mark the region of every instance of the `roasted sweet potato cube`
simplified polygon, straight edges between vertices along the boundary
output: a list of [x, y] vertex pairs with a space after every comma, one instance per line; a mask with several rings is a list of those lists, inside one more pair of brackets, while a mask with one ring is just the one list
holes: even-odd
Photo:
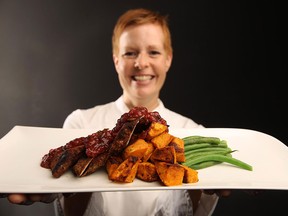
[[155, 148], [162, 148], [166, 146], [172, 141], [173, 137], [172, 135], [167, 132], [164, 132], [159, 135], [153, 138], [151, 141], [153, 144]]
[[181, 165], [177, 164], [172, 164], [164, 162], [156, 162], [155, 164], [156, 170], [158, 174], [161, 181], [164, 185], [169, 186], [181, 185], [183, 182], [184, 173], [184, 169]]
[[130, 183], [133, 182], [137, 174], [138, 167], [140, 162], [140, 159], [138, 159], [132, 166], [131, 170], [127, 177], [126, 177], [124, 182], [126, 183]]
[[198, 171], [191, 168], [187, 166], [183, 165], [180, 165], [184, 168], [184, 172], [183, 183], [195, 183], [199, 181], [198, 175]]
[[147, 135], [147, 139], [150, 140], [155, 137], [166, 131], [167, 133], [168, 131], [168, 126], [160, 123], [158, 122], [152, 122], [150, 127], [149, 127]]
[[154, 150], [154, 151], [150, 157], [150, 160], [153, 162], [161, 161], [173, 164], [176, 163], [176, 154], [175, 150], [173, 146], [167, 146], [159, 149], [158, 148]]
[[176, 154], [176, 161], [179, 162], [185, 162], [185, 157], [184, 142], [181, 138], [175, 137], [173, 137], [172, 141], [167, 145], [170, 146], [174, 146]]
[[139, 162], [140, 162], [140, 159], [137, 157], [131, 156], [126, 159], [112, 172], [110, 176], [110, 180], [118, 182], [130, 183], [131, 182], [135, 179]]
[[149, 147], [147, 142], [143, 139], [137, 139], [136, 141], [128, 146], [124, 149], [123, 154], [124, 159], [128, 158], [130, 156], [135, 156], [141, 159], [142, 159], [148, 148]]
[[142, 162], [140, 163], [139, 163], [137, 172], [136, 177], [142, 180], [147, 182], [151, 182], [159, 180], [159, 177], [154, 164], [149, 162]]
[[122, 157], [118, 156], [113, 156], [109, 157], [107, 161], [105, 167], [106, 165], [106, 170], [108, 174], [108, 178], [110, 179], [111, 174], [116, 170], [123, 161]]
[[142, 159], [143, 162], [145, 162], [149, 160], [150, 158], [150, 157], [155, 149], [154, 145], [152, 143], [148, 142], [148, 147], [145, 153], [144, 154], [143, 158]]

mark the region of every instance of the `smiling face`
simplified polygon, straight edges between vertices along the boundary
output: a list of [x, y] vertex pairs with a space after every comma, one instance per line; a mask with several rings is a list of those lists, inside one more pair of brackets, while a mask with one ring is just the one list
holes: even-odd
[[113, 58], [116, 70], [117, 71], [120, 84], [123, 90], [124, 101], [129, 108], [140, 105], [146, 107], [151, 110], [155, 108], [158, 104], [158, 99], [160, 91], [166, 79], [166, 74], [171, 66], [172, 54], [167, 52], [164, 47], [164, 36], [162, 28], [157, 24], [148, 23], [136, 26], [127, 27], [119, 37], [119, 52], [113, 54]]

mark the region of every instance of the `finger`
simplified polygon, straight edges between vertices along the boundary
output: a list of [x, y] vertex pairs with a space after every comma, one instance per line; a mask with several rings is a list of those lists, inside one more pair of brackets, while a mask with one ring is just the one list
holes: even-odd
[[7, 198], [10, 203], [17, 204], [24, 204], [24, 206], [26, 202], [29, 206], [31, 204], [28, 199], [26, 195], [22, 194], [9, 194], [7, 197]]
[[50, 203], [54, 201], [56, 199], [57, 195], [58, 194], [30, 194], [28, 197], [29, 200], [33, 202], [37, 202]]

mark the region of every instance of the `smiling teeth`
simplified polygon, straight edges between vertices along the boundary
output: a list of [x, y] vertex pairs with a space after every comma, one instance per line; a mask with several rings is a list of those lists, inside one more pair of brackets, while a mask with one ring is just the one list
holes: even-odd
[[152, 79], [153, 77], [149, 75], [145, 75], [141, 76], [134, 76], [134, 79], [138, 81], [144, 81]]

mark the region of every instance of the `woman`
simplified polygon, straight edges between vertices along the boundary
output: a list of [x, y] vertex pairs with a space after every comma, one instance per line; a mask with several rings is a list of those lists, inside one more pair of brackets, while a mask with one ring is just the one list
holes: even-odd
[[[202, 127], [190, 119], [169, 110], [165, 108], [159, 97], [161, 89], [165, 81], [167, 73], [171, 65], [173, 56], [170, 32], [168, 28], [166, 17], [162, 16], [155, 12], [143, 9], [137, 9], [128, 11], [121, 16], [115, 26], [112, 39], [113, 53], [113, 60], [123, 92], [122, 96], [115, 101], [104, 105], [99, 105], [87, 110], [77, 110], [67, 117], [64, 124], [64, 128], [98, 128], [99, 130], [107, 127], [113, 128], [118, 118], [124, 113], [136, 106], [144, 106], [150, 111], [158, 111], [171, 127], [184, 128], [191, 128]], [[113, 192], [78, 194], [64, 200], [64, 208], [67, 215], [72, 215], [77, 211], [81, 211], [74, 215], [83, 215], [84, 211], [88, 215], [174, 215], [192, 215], [192, 202], [186, 190], [163, 190], [161, 191], [143, 191], [121, 192]], [[214, 206], [217, 200], [216, 195], [210, 196], [211, 204], [207, 210], [207, 215]], [[195, 191], [195, 197], [200, 195]], [[194, 195], [193, 190], [190, 195]], [[81, 199], [83, 201], [80, 206]]]

